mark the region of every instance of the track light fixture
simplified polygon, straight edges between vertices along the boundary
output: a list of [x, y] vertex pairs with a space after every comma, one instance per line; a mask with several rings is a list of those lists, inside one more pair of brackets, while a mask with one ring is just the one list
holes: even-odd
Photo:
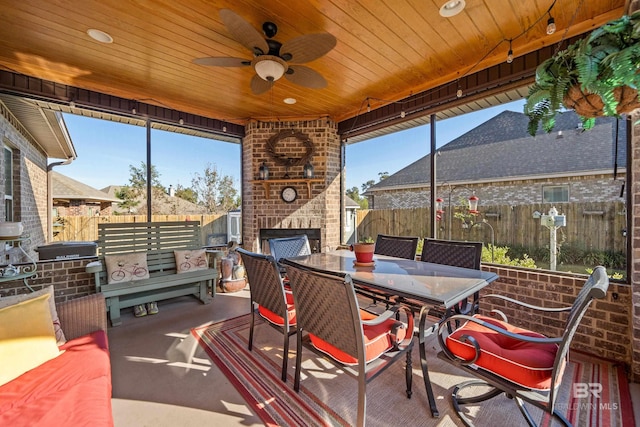
[[513, 57], [512, 43], [512, 39], [509, 39], [509, 48], [507, 56], [507, 63], [512, 63], [514, 58]]

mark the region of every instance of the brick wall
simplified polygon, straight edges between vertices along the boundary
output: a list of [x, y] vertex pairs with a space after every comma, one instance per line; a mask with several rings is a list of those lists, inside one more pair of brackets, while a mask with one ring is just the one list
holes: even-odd
[[[340, 144], [335, 123], [326, 119], [307, 121], [295, 121], [270, 123], [253, 121], [247, 125], [242, 149], [243, 211], [243, 243], [248, 250], [259, 251], [259, 232], [261, 228], [321, 228], [322, 250], [333, 249], [339, 244], [340, 220]], [[269, 179], [283, 179], [286, 173], [294, 180], [302, 178], [303, 166], [286, 167], [278, 164], [267, 154], [266, 145], [269, 138], [283, 129], [292, 129], [306, 134], [315, 146], [315, 153], [311, 161], [315, 171], [315, 177], [323, 181], [311, 184], [311, 194], [308, 194], [307, 184], [302, 181], [292, 181], [284, 183], [269, 183], [269, 193], [262, 182], [256, 182], [260, 166], [264, 161], [269, 169]], [[306, 150], [303, 144], [294, 138], [281, 140], [276, 147], [276, 153], [287, 157], [301, 158]], [[297, 190], [298, 198], [294, 203], [286, 203], [280, 199], [281, 190], [286, 186], [292, 186]]]
[[[29, 285], [36, 291], [50, 285], [54, 285], [55, 297], [56, 301], [60, 302], [95, 293], [95, 283], [92, 275], [85, 273], [85, 266], [90, 262], [98, 259], [94, 257], [73, 260], [37, 262], [37, 278], [28, 280]], [[30, 291], [24, 286], [22, 279], [15, 281], [0, 282], [0, 297], [5, 296], [27, 293]]]
[[[611, 283], [606, 300], [596, 301], [588, 311], [579, 328], [572, 347], [597, 356], [630, 364], [632, 359], [629, 331], [631, 323], [631, 287], [627, 285]], [[551, 274], [533, 270], [521, 270], [491, 266], [483, 266], [485, 270], [499, 274], [499, 279], [484, 290], [483, 293], [500, 293], [536, 305], [542, 305], [546, 302], [555, 301], [560, 305], [570, 305], [587, 277], [568, 274]], [[49, 285], [54, 285], [56, 301], [60, 302], [96, 292], [93, 276], [84, 272], [86, 264], [97, 259], [93, 257], [74, 260], [43, 262], [37, 264], [38, 277], [28, 282], [36, 290]], [[515, 324], [551, 335], [559, 335], [561, 323], [554, 314], [545, 318], [530, 314], [523, 310], [515, 310], [496, 307], [502, 310]], [[14, 295], [28, 292], [21, 280], [0, 283], [0, 296]], [[494, 307], [485, 304], [481, 307], [486, 312]]]
[[102, 215], [107, 216], [112, 215], [113, 211], [111, 202], [88, 202], [84, 200], [73, 200], [69, 202], [54, 201], [53, 206], [56, 211], [58, 216], [62, 217], [67, 216], [89, 216]]
[[[631, 287], [626, 284], [611, 283], [606, 299], [595, 301], [588, 310], [580, 325], [572, 343], [572, 348], [600, 357], [625, 363], [628, 367], [632, 363], [631, 340], [629, 334], [632, 310], [631, 303], [632, 296]], [[514, 269], [483, 265], [483, 269], [497, 273], [500, 278], [482, 291], [483, 294], [496, 293], [538, 306], [570, 306], [587, 278], [586, 276], [558, 273], [551, 273], [534, 270]], [[552, 314], [541, 316], [537, 313], [487, 304], [483, 301], [482, 310], [485, 315], [493, 308], [503, 311], [511, 322], [519, 326], [541, 332], [549, 336], [559, 336], [567, 316]]]
[[[618, 174], [618, 181], [613, 181], [613, 175], [601, 175], [586, 177], [571, 177], [567, 178], [498, 182], [473, 185], [465, 185], [468, 189], [462, 188], [454, 189], [452, 193], [452, 204], [456, 204], [460, 197], [469, 197], [471, 189], [480, 199], [481, 205], [526, 205], [543, 202], [542, 197], [543, 185], [569, 185], [569, 202], [617, 202], [621, 200], [620, 196], [621, 180], [625, 179], [625, 174]], [[414, 188], [379, 191], [374, 191], [374, 209], [393, 209], [416, 208], [430, 205], [430, 189], [428, 185]], [[439, 196], [447, 200], [450, 191], [444, 187], [439, 189]]]
[[[4, 105], [0, 103], [0, 140], [2, 147], [7, 146], [13, 150], [14, 168], [14, 220], [23, 222], [25, 233], [30, 235], [29, 245], [24, 249], [34, 257], [33, 249], [46, 241], [47, 227], [47, 157], [38, 147], [35, 142], [27, 137], [28, 133], [21, 132], [21, 126]], [[8, 262], [16, 263], [23, 259], [21, 252], [15, 249], [10, 249], [6, 251], [4, 245], [0, 245], [0, 264]], [[4, 173], [0, 173], [0, 200], [4, 200]], [[0, 205], [0, 219], [5, 220], [4, 202], [3, 201]], [[5, 152], [3, 148], [0, 153], [0, 164], [4, 166], [3, 157]]]
[[630, 304], [631, 312], [632, 327], [629, 331], [632, 342], [632, 379], [636, 382], [640, 382], [640, 127], [637, 123], [640, 118], [640, 114], [637, 109], [632, 115], [631, 120], [632, 143], [630, 174], [631, 172], [630, 187], [627, 191], [630, 191], [632, 207], [629, 210], [632, 216], [632, 222], [631, 227], [628, 233], [628, 238], [631, 239], [631, 245], [632, 249], [629, 255], [628, 263], [632, 266], [631, 269], [630, 281], [632, 286], [632, 300]]

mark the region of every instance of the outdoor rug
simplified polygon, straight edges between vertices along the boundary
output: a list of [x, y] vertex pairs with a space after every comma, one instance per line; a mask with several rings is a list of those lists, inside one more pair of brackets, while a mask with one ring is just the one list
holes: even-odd
[[[281, 370], [283, 335], [261, 320], [257, 321], [254, 337], [253, 351], [248, 352], [250, 314], [191, 330], [211, 358], [268, 426], [350, 426], [356, 424], [357, 390], [357, 378], [354, 373], [330, 362], [308, 349], [304, 350], [300, 393], [294, 393], [293, 386], [295, 363], [295, 334], [290, 341], [288, 378], [286, 383], [280, 379]], [[437, 358], [437, 339], [432, 336], [427, 345], [430, 374], [440, 413], [440, 418], [431, 418], [420, 367], [417, 340], [413, 352], [413, 395], [410, 400], [405, 397], [404, 360], [395, 363], [379, 376], [367, 384], [367, 426], [453, 426], [462, 424], [453, 411], [450, 396], [454, 386], [468, 379], [465, 373]], [[634, 426], [634, 421], [627, 381], [623, 368], [604, 361], [573, 353], [558, 400], [558, 406], [575, 426]], [[477, 426], [517, 426], [526, 424], [515, 404], [505, 397], [499, 396], [485, 403], [473, 406], [467, 404], [468, 412]], [[529, 407], [533, 416], [548, 426], [548, 419], [542, 411]], [[571, 383], [586, 384], [575, 390]], [[593, 387], [588, 384], [602, 384], [602, 390]]]

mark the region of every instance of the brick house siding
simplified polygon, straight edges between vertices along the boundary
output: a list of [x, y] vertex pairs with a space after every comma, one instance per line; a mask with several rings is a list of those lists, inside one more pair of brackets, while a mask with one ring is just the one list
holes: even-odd
[[[543, 202], [543, 187], [550, 185], [569, 185], [569, 202], [616, 202], [621, 201], [620, 190], [622, 182], [626, 178], [624, 174], [618, 174], [616, 181], [611, 174], [581, 177], [551, 178], [535, 180], [510, 181], [463, 185], [468, 188], [458, 188], [452, 191], [452, 204], [456, 204], [459, 197], [469, 197], [472, 190], [480, 199], [480, 205], [526, 205]], [[369, 198], [371, 208], [380, 209], [401, 209], [422, 207], [430, 205], [430, 189], [427, 185], [405, 189], [376, 191], [373, 198]], [[447, 199], [450, 190], [446, 187], [439, 187], [439, 196]]]
[[84, 200], [72, 200], [68, 202], [54, 201], [53, 207], [58, 216], [94, 216], [98, 215], [103, 216], [108, 216], [113, 214], [113, 202], [88, 202]]
[[[30, 237], [29, 245], [24, 248], [30, 255], [34, 256], [33, 248], [46, 242], [47, 226], [47, 159], [46, 155], [35, 142], [27, 138], [28, 133], [16, 119], [2, 106], [0, 117], [0, 138], [3, 148], [0, 154], [0, 164], [4, 166], [5, 145], [13, 150], [14, 175], [14, 220], [23, 222], [25, 231]], [[16, 248], [8, 249], [0, 243], [0, 263], [19, 262], [22, 258], [22, 254]], [[5, 184], [4, 171], [2, 166], [3, 172], [0, 176], [0, 198], [4, 201], [5, 191]], [[5, 220], [5, 207], [4, 202], [0, 206], [0, 219]]]

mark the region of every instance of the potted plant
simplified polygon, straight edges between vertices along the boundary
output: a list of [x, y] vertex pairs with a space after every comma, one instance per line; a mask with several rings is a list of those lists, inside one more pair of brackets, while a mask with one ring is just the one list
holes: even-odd
[[583, 120], [583, 129], [590, 129], [594, 126], [596, 117], [605, 116], [615, 116], [632, 111], [640, 106], [637, 89], [640, 84], [640, 75], [638, 71], [640, 64], [640, 11], [607, 23], [594, 31], [587, 37], [574, 43], [567, 48], [558, 52], [538, 66], [536, 70], [536, 83], [529, 88], [524, 111], [529, 118], [528, 132], [534, 137], [540, 122], [547, 133], [554, 128], [556, 114], [561, 113], [563, 108], [574, 109]]
[[356, 262], [362, 264], [369, 264], [373, 262], [373, 257], [375, 248], [375, 244], [374, 240], [370, 237], [364, 237], [357, 243], [350, 245], [350, 250], [354, 252], [356, 258]]

